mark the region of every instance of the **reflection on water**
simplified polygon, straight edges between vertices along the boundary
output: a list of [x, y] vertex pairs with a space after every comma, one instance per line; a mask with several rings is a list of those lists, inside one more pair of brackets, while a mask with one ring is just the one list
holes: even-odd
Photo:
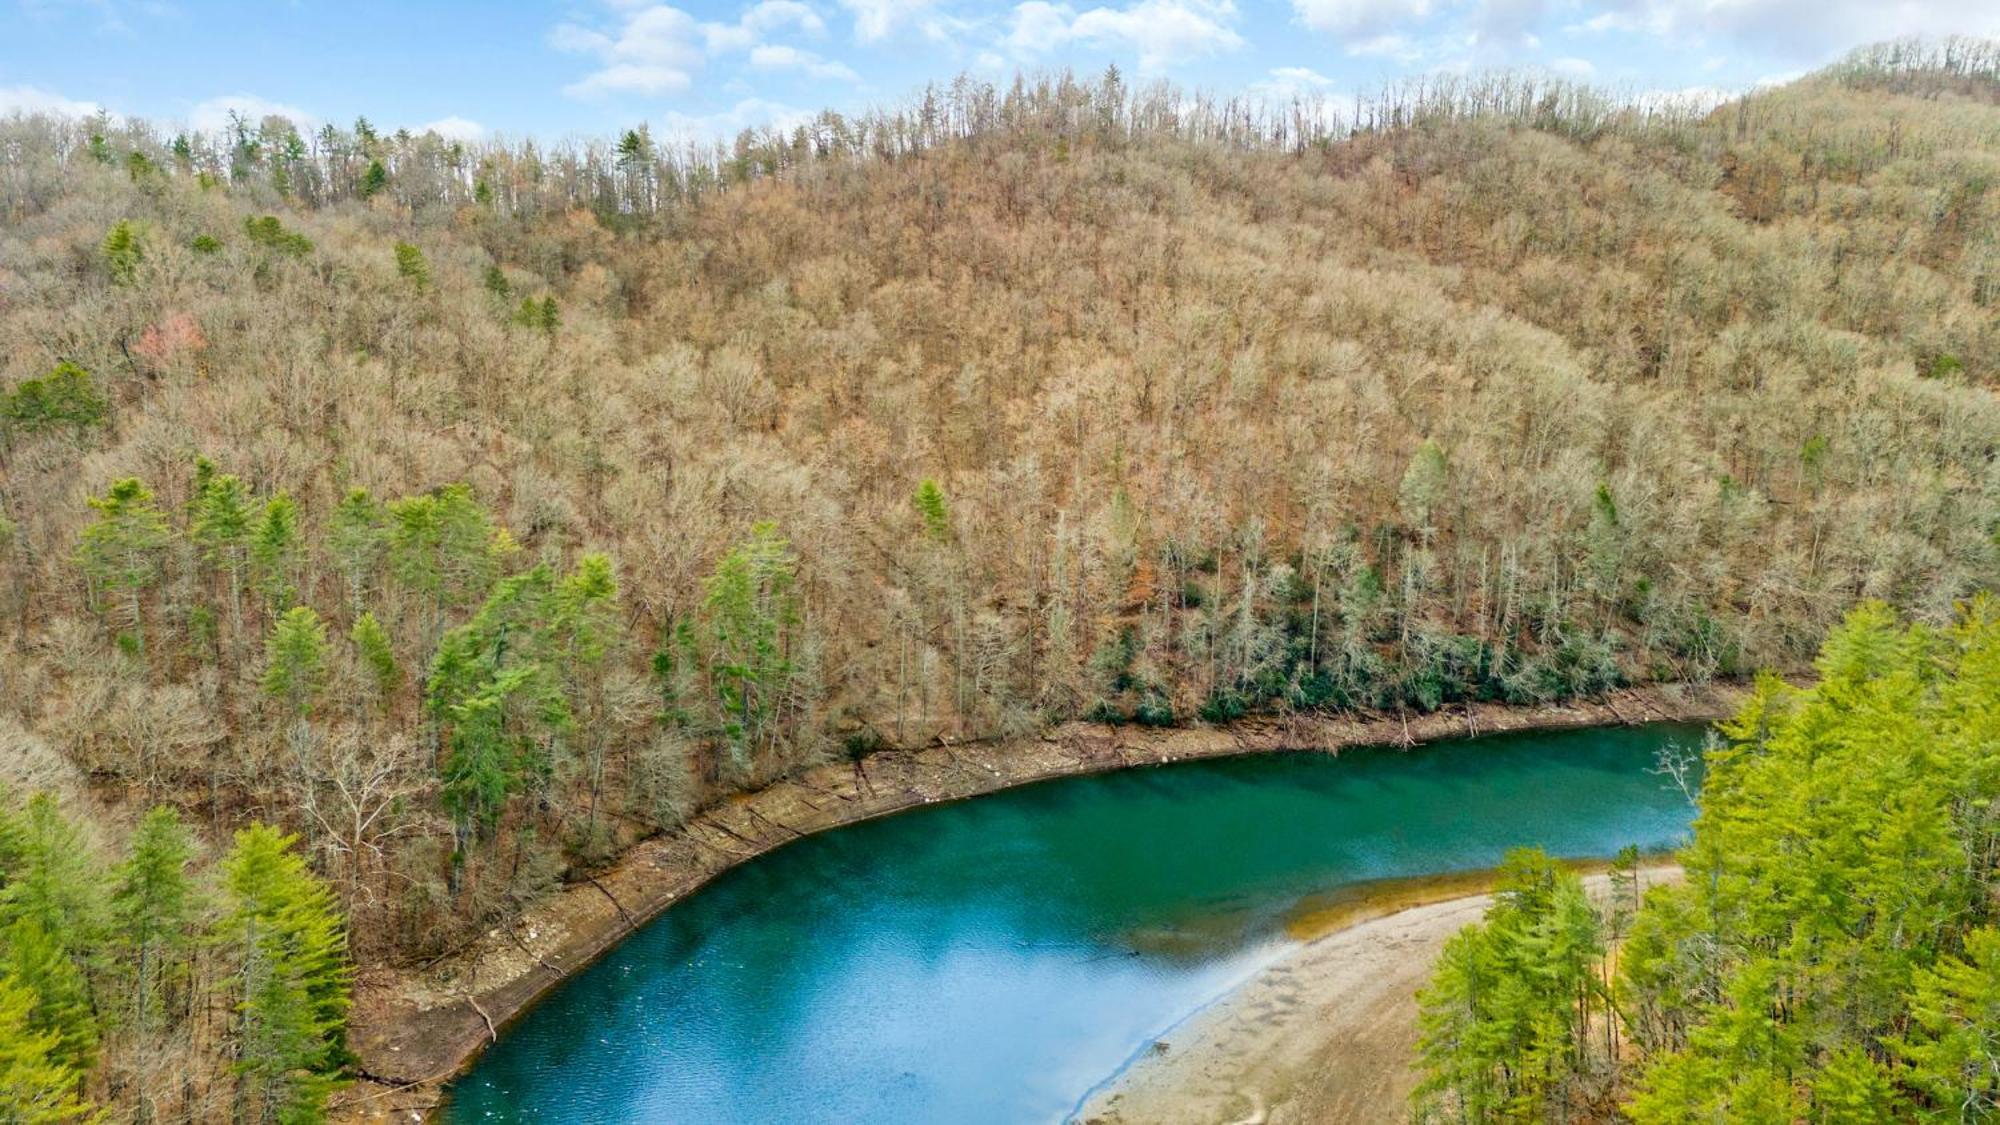
[[1650, 771], [1654, 748], [1695, 728], [1667, 726], [1494, 737], [1401, 753], [1292, 754], [1175, 765], [1044, 783], [959, 804], [935, 806], [809, 838], [729, 873], [654, 921], [515, 1025], [452, 1093], [450, 1121], [848, 1122], [861, 1120], [995, 1122], [1054, 1120], [1150, 1035], [1242, 976], [1295, 932], [1326, 926], [1328, 914], [1401, 893], [1438, 893], [1438, 880], [1410, 877], [1489, 869], [1509, 846], [1537, 843], [1562, 856], [1609, 855], [1626, 844], [1667, 847], [1685, 831], [1691, 809]]

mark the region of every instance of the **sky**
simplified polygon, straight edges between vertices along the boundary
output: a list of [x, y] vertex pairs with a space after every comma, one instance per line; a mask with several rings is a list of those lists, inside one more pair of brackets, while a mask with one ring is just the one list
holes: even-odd
[[379, 129], [432, 128], [451, 138], [603, 137], [644, 122], [660, 137], [724, 138], [747, 126], [786, 125], [827, 107], [849, 112], [903, 104], [925, 83], [963, 73], [1004, 81], [1017, 72], [1067, 68], [1094, 74], [1113, 62], [1137, 82], [1157, 77], [1216, 93], [1322, 94], [1340, 103], [1401, 76], [1502, 67], [1538, 69], [1623, 91], [1734, 91], [1795, 76], [1864, 43], [1909, 35], [2000, 35], [2000, 0], [726, 0], [342, 1], [0, 0], [0, 111], [107, 112], [150, 119], [163, 128], [220, 129], [232, 110], [254, 119], [276, 111], [309, 128], [366, 115]]

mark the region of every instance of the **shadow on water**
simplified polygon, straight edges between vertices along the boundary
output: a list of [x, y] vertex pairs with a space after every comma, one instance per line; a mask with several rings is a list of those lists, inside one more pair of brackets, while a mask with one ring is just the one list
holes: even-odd
[[1698, 738], [1699, 727], [1667, 725], [1483, 738], [1400, 752], [1298, 753], [1178, 764], [1046, 783], [864, 823], [808, 838], [728, 873], [645, 927], [518, 1022], [452, 1091], [450, 1121], [1050, 1121], [1147, 1038], [1290, 939], [1401, 898], [1472, 884], [1512, 846], [1536, 843], [1561, 856], [1608, 856], [1627, 844], [1668, 848], [1684, 834], [1691, 812], [1682, 794], [1650, 771], [1661, 744]]

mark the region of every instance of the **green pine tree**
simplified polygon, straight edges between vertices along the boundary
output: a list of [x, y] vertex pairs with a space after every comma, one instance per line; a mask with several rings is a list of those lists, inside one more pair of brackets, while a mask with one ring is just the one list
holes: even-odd
[[38, 999], [32, 990], [10, 976], [0, 975], [0, 1120], [19, 1125], [63, 1125], [101, 1120], [100, 1115], [78, 1095], [82, 1074], [63, 1061], [59, 1035], [36, 1029], [32, 1015]]
[[69, 361], [61, 361], [44, 377], [26, 380], [0, 395], [0, 445], [4, 445], [10, 432], [31, 435], [61, 430], [78, 433], [104, 425], [109, 413], [109, 403], [86, 370]]
[[101, 248], [111, 278], [116, 284], [129, 285], [135, 280], [138, 268], [144, 256], [144, 248], [137, 229], [128, 219], [114, 225], [103, 241]]
[[303, 721], [309, 717], [325, 682], [327, 645], [325, 625], [311, 607], [298, 606], [289, 610], [278, 619], [267, 642], [266, 666], [261, 685], [266, 694], [279, 702], [293, 721]]
[[429, 265], [421, 249], [413, 244], [398, 241], [394, 246], [394, 255], [399, 276], [418, 290], [429, 289], [431, 282]]
[[389, 181], [389, 172], [381, 160], [371, 160], [365, 171], [360, 184], [360, 193], [363, 198], [371, 198], [387, 188]]
[[261, 516], [252, 530], [249, 547], [249, 560], [254, 583], [265, 599], [268, 610], [273, 613], [297, 599], [296, 577], [303, 549], [303, 542], [296, 502], [284, 493], [278, 493], [265, 503]]
[[912, 499], [912, 504], [922, 521], [926, 535], [938, 543], [948, 541], [951, 535], [950, 516], [945, 496], [942, 489], [934, 478], [925, 477], [920, 483]]
[[213, 936], [230, 954], [237, 1003], [236, 1056], [238, 1118], [250, 1122], [317, 1121], [348, 1060], [344, 1039], [351, 978], [342, 923], [331, 891], [294, 849], [295, 838], [258, 823], [236, 833], [234, 847], [220, 865], [225, 910]]
[[366, 490], [357, 488], [350, 491], [333, 510], [326, 535], [326, 548], [347, 587], [350, 615], [357, 617], [361, 614], [370, 583], [379, 568], [389, 542], [388, 512]]
[[387, 707], [402, 682], [402, 673], [395, 656], [388, 633], [371, 612], [363, 612], [356, 620], [351, 636], [357, 658], [368, 675], [368, 682], [375, 696], [378, 707]]
[[230, 601], [232, 643], [240, 643], [244, 630], [243, 607], [243, 579], [248, 566], [252, 527], [251, 497], [248, 489], [237, 476], [226, 474], [216, 475], [204, 459], [197, 463], [197, 485], [189, 521], [189, 537], [197, 545], [205, 562], [221, 574], [225, 580]]
[[156, 505], [152, 494], [137, 478], [125, 478], [115, 482], [103, 497], [90, 499], [89, 504], [98, 514], [96, 520], [83, 530], [75, 557], [78, 565], [97, 588], [116, 602], [140, 652], [144, 651], [143, 597], [160, 580], [172, 534], [164, 515]]
[[192, 942], [197, 903], [188, 870], [195, 856], [194, 841], [174, 807], [161, 805], [149, 811], [135, 830], [127, 857], [118, 869], [111, 899], [113, 947], [123, 968], [130, 973], [129, 1011], [133, 1023], [143, 1035], [163, 1025], [168, 989], [184, 975], [184, 959]]

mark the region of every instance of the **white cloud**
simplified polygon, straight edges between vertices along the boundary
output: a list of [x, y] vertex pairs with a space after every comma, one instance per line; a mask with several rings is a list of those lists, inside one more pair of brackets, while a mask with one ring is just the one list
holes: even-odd
[[1014, 8], [1010, 31], [1005, 40], [1006, 45], [1019, 52], [1036, 53], [1057, 49], [1069, 38], [1073, 13], [1071, 9], [1041, 0], [1028, 0]]
[[1271, 70], [1270, 74], [1273, 79], [1308, 87], [1326, 88], [1335, 84], [1333, 79], [1307, 67], [1279, 67]]
[[447, 140], [466, 142], [474, 141], [482, 138], [487, 132], [486, 127], [478, 122], [456, 115], [451, 115], [413, 128], [412, 132], [417, 134], [434, 133]]
[[0, 116], [41, 114], [77, 118], [89, 117], [105, 111], [99, 103], [72, 99], [30, 85], [0, 87]]
[[1583, 22], [1587, 30], [1635, 32], [1690, 42], [1731, 41], [1787, 58], [1815, 61], [1856, 44], [1906, 36], [2000, 35], [2000, 5], [1986, 0], [1690, 0], [1615, 0], [1609, 9]]
[[738, 102], [729, 109], [711, 114], [694, 115], [672, 111], [664, 115], [659, 132], [692, 141], [711, 141], [729, 138], [747, 128], [771, 127], [783, 131], [811, 122], [814, 113], [784, 104], [753, 97]]
[[1560, 74], [1577, 79], [1589, 79], [1596, 75], [1596, 66], [1588, 60], [1575, 57], [1563, 57], [1553, 60], [1549, 65], [1550, 69]]
[[1245, 92], [1253, 98], [1267, 103], [1280, 104], [1319, 105], [1323, 119], [1330, 122], [1336, 117], [1330, 106], [1337, 100], [1345, 100], [1335, 89], [1335, 80], [1308, 67], [1289, 66], [1270, 69], [1265, 79], [1250, 84]]
[[1345, 51], [1349, 56], [1387, 58], [1406, 63], [1415, 62], [1423, 57], [1424, 49], [1407, 36], [1399, 34], [1383, 34], [1368, 37], [1348, 44]]
[[1231, 0], [1141, 0], [1121, 8], [1099, 7], [1078, 12], [1068, 5], [1029, 0], [1016, 6], [1005, 43], [1018, 52], [1031, 54], [1054, 50], [1073, 42], [1104, 51], [1136, 50], [1141, 70], [1153, 71], [1182, 61], [1240, 48], [1245, 43], [1232, 27], [1237, 12]]
[[564, 89], [571, 96], [587, 97], [611, 93], [663, 94], [685, 90], [692, 85], [694, 73], [702, 67], [707, 52], [706, 37], [698, 23], [684, 11], [665, 5], [652, 5], [627, 10], [626, 20], [615, 35], [571, 24], [560, 24], [551, 34], [550, 43], [560, 50], [597, 56], [601, 68]]
[[1432, 0], [1292, 0], [1292, 6], [1299, 21], [1312, 30], [1343, 36], [1364, 36], [1379, 35], [1394, 28], [1418, 21], [1429, 15], [1433, 8]]
[[948, 38], [948, 31], [952, 21], [945, 20], [937, 9], [936, 0], [839, 0], [840, 5], [852, 14], [854, 22], [854, 36], [860, 42], [878, 42], [907, 27], [916, 29], [927, 38], [938, 40]]
[[753, 67], [766, 70], [797, 70], [816, 78], [854, 82], [859, 82], [859, 75], [845, 64], [823, 58], [811, 52], [784, 45], [760, 45], [750, 50], [749, 61]]
[[279, 116], [287, 119], [302, 132], [311, 130], [318, 120], [313, 114], [294, 106], [247, 94], [237, 94], [210, 98], [194, 106], [189, 115], [189, 125], [196, 131], [206, 133], [220, 133], [228, 130], [232, 114], [254, 127], [268, 116]]
[[611, 31], [564, 22], [551, 31], [548, 42], [558, 50], [595, 57], [600, 67], [564, 90], [575, 98], [614, 94], [662, 95], [686, 91], [710, 59], [747, 52], [751, 65], [760, 69], [795, 69], [816, 77], [858, 81], [858, 76], [847, 66], [798, 48], [764, 42], [771, 33], [791, 30], [811, 36], [825, 35], [825, 23], [813, 9], [798, 0], [763, 0], [744, 11], [735, 23], [699, 21], [681, 9], [664, 4], [609, 0], [619, 20]]

